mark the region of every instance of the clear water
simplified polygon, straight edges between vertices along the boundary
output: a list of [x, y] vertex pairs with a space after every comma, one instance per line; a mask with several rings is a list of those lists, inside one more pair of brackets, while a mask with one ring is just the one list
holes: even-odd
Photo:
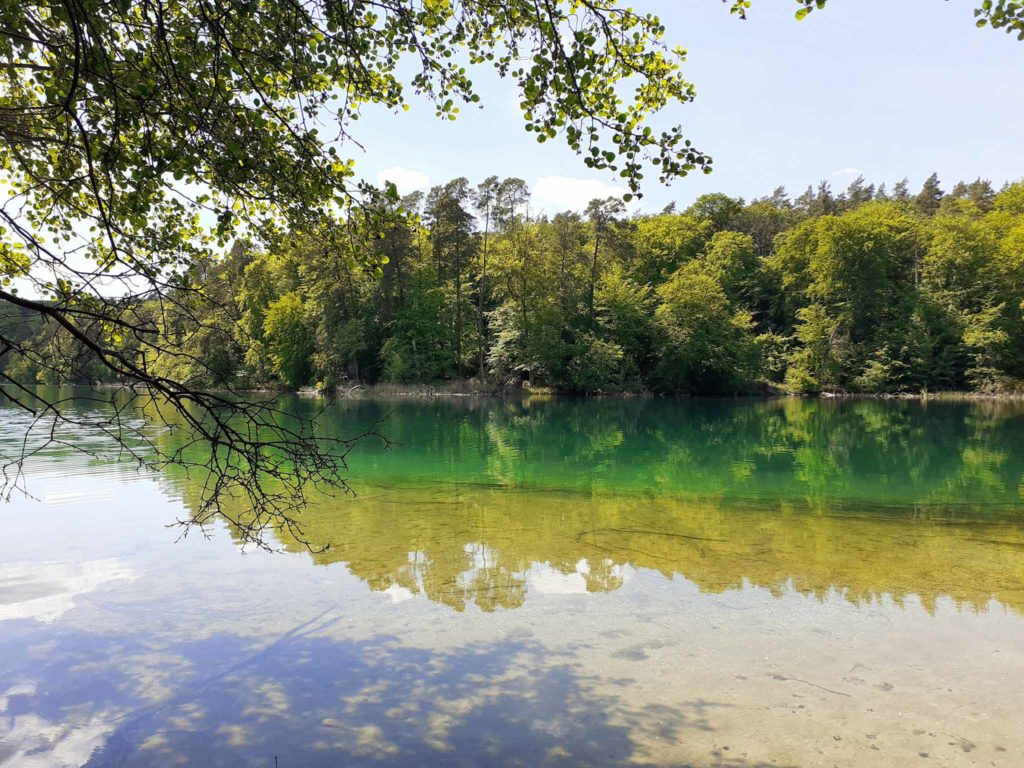
[[[0, 510], [0, 765], [23, 766], [481, 766], [600, 765], [789, 766], [1024, 765], [1024, 405], [1009, 403], [455, 399], [422, 401], [350, 401], [330, 407], [321, 422], [341, 436], [382, 418], [393, 449], [362, 443], [350, 462], [358, 498], [318, 499], [301, 515], [308, 542], [277, 532], [278, 554], [242, 550], [228, 525], [181, 540], [175, 521], [189, 517], [199, 479], [140, 473], [126, 465], [88, 459], [66, 448], [48, 450], [26, 465], [29, 498], [16, 496]], [[27, 422], [21, 413], [0, 405], [0, 455], [17, 451]], [[310, 413], [317, 403], [295, 399], [290, 407]], [[79, 433], [74, 442], [102, 440], [95, 434]]]

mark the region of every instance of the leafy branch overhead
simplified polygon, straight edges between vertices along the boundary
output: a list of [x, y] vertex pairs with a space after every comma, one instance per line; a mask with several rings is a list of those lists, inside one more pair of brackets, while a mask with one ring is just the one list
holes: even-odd
[[[990, 26], [994, 29], [1003, 29], [1008, 33], [1017, 35], [1018, 40], [1024, 40], [1024, 3], [1013, 0], [985, 0], [973, 11], [978, 28]], [[805, 19], [814, 9], [823, 9], [829, 0], [796, 0], [800, 7], [795, 14], [798, 20]], [[752, 4], [752, 0], [733, 0], [730, 11], [744, 19]]]
[[469, 72], [485, 64], [518, 83], [526, 126], [541, 142], [561, 135], [593, 168], [617, 170], [637, 192], [646, 160], [658, 167], [661, 182], [710, 165], [707, 157], [691, 147], [678, 128], [655, 132], [646, 120], [672, 101], [691, 101], [694, 90], [679, 71], [685, 52], [663, 44], [664, 27], [656, 16], [620, 8], [617, 0], [503, 0], [499, 3], [470, 0], [289, 0], [122, 0], [103, 4], [70, 0], [5, 1], [0, 7], [0, 139], [0, 164], [22, 207], [5, 209], [7, 249], [20, 245], [45, 257], [85, 221], [94, 235], [84, 247], [104, 268], [128, 267], [152, 277], [245, 229], [287, 224], [303, 229], [348, 209], [361, 198], [352, 163], [338, 148], [357, 139], [355, 125], [367, 104], [406, 110], [411, 90], [433, 101], [438, 117], [454, 118], [462, 105], [481, 101]]
[[[1024, 40], [1024, 3], [1007, 0], [985, 0], [974, 11], [977, 27], [990, 26], [995, 29], [1003, 29], [1008, 33], [1016, 33], [1019, 40]], [[803, 6], [796, 14], [797, 19], [804, 19], [814, 8], [821, 9], [825, 7], [827, 0], [797, 0]]]

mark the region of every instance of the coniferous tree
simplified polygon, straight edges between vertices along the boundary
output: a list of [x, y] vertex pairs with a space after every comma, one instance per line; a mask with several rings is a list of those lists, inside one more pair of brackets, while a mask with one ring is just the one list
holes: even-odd
[[863, 175], [859, 175], [855, 180], [850, 183], [845, 193], [844, 209], [853, 209], [875, 198], [875, 186], [872, 184], [866, 184]]
[[815, 199], [815, 193], [812, 185], [808, 185], [805, 191], [795, 199], [794, 204], [795, 208], [800, 212], [804, 214], [809, 215], [811, 207]]
[[836, 213], [838, 209], [838, 205], [832, 193], [830, 183], [824, 179], [819, 184], [815, 194], [813, 200], [808, 207], [808, 215], [815, 217], [830, 215]]
[[985, 180], [980, 178], [966, 185], [966, 197], [977, 205], [980, 211], [987, 213], [992, 209], [996, 194], [989, 180]]
[[469, 209], [471, 202], [471, 192], [468, 181], [464, 178], [458, 178], [442, 186], [434, 187], [427, 196], [425, 207], [425, 218], [430, 230], [430, 241], [437, 268], [439, 280], [451, 280], [454, 287], [454, 305], [453, 309], [455, 368], [457, 374], [461, 374], [464, 362], [463, 355], [464, 329], [463, 282], [474, 245], [473, 236], [475, 220]]
[[909, 185], [909, 179], [904, 178], [894, 185], [892, 194], [891, 196], [893, 200], [900, 202], [906, 202], [910, 200]]
[[932, 173], [925, 182], [921, 190], [914, 199], [914, 205], [917, 211], [923, 215], [932, 215], [937, 211], [941, 203], [943, 196], [943, 192], [940, 185], [937, 173]]

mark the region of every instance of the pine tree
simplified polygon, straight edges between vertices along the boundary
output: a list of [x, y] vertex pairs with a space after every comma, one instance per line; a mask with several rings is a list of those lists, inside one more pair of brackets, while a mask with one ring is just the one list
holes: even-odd
[[813, 200], [808, 210], [809, 215], [813, 217], [829, 215], [836, 213], [838, 209], [838, 205], [831, 191], [830, 183], [824, 180], [820, 182]]
[[765, 199], [765, 201], [769, 202], [774, 206], [778, 208], [791, 208], [792, 204], [789, 199], [785, 186], [776, 187], [771, 196]]
[[814, 188], [810, 184], [801, 195], [794, 200], [794, 205], [797, 210], [802, 213], [808, 214], [815, 198]]
[[996, 194], [989, 180], [979, 178], [967, 185], [966, 186], [966, 197], [977, 205], [982, 212], [988, 212], [992, 210], [994, 199]]
[[943, 192], [940, 185], [937, 173], [932, 173], [925, 182], [922, 189], [914, 199], [914, 204], [917, 211], [923, 215], [931, 216], [938, 210], [943, 196]]
[[457, 178], [445, 185], [432, 188], [427, 198], [425, 214], [430, 227], [430, 240], [437, 267], [439, 281], [453, 279], [455, 294], [454, 318], [455, 368], [457, 374], [462, 374], [463, 358], [462, 348], [463, 334], [463, 306], [462, 295], [463, 279], [474, 242], [472, 237], [476, 221], [467, 208], [471, 201], [471, 192], [468, 181], [464, 178]]
[[848, 187], [845, 194], [845, 207], [848, 209], [853, 209], [873, 199], [875, 195], [875, 188], [873, 184], [866, 184], [863, 175], [859, 175]]

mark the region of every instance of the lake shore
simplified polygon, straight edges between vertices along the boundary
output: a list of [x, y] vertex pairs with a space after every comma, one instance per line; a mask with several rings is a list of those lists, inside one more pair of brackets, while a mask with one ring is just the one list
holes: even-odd
[[[677, 393], [667, 394], [648, 391], [621, 391], [578, 393], [546, 387], [504, 387], [468, 381], [457, 381], [434, 384], [369, 384], [335, 388], [330, 394], [348, 398], [371, 397], [392, 398], [498, 397], [521, 396], [562, 398], [613, 398], [618, 399], [651, 398], [686, 399], [692, 398], [728, 400], [737, 399], [775, 399], [780, 398], [866, 400], [904, 400], [946, 402], [969, 401], [1024, 401], [1024, 392], [979, 392], [958, 390], [954, 391], [887, 393], [827, 391], [816, 393], [798, 393], [765, 386], [761, 391], [729, 394], [689, 394]], [[329, 391], [308, 388], [297, 392], [300, 396], [324, 397]]]
[[[329, 389], [306, 387], [296, 390], [265, 387], [239, 388], [213, 388], [205, 391], [228, 392], [238, 395], [252, 394], [279, 395], [289, 394], [310, 398], [321, 398], [325, 397], [402, 399], [482, 397], [518, 397], [522, 396], [579, 399], [663, 399], [766, 400], [784, 398], [854, 400], [895, 400], [949, 402], [976, 401], [1024, 401], [1024, 391], [975, 391], [963, 390], [885, 393], [881, 392], [861, 392], [827, 391], [816, 393], [789, 392], [782, 389], [766, 386], [759, 391], [740, 393], [697, 394], [677, 393], [659, 393], [645, 390], [572, 392], [550, 387], [504, 386], [492, 383], [481, 383], [475, 380], [458, 380], [453, 382], [425, 383], [387, 383], [342, 385]], [[124, 385], [115, 383], [68, 383], [54, 386], [85, 387], [91, 386], [97, 389], [117, 390]]]

